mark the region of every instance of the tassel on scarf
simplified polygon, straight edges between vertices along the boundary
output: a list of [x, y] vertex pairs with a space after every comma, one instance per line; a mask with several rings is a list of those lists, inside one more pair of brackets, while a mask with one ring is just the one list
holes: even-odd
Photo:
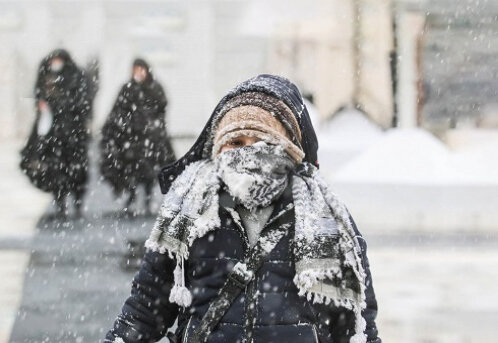
[[174, 272], [174, 285], [170, 293], [169, 301], [183, 307], [187, 307], [191, 305], [192, 299], [192, 295], [188, 289], [185, 285], [184, 264], [184, 257], [177, 255], [176, 258], [177, 263]]

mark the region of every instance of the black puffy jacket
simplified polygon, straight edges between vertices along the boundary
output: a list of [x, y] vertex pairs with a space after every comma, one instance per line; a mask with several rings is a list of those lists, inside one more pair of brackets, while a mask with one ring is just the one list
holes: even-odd
[[[234, 203], [228, 196], [220, 196], [220, 211], [221, 227], [196, 240], [191, 247], [186, 265], [186, 282], [193, 296], [192, 306], [184, 310], [168, 300], [173, 283], [173, 270], [177, 263], [165, 254], [147, 252], [140, 270], [133, 280], [132, 294], [126, 301], [121, 314], [116, 321], [113, 328], [107, 335], [106, 342], [114, 342], [115, 337], [120, 337], [126, 342], [154, 342], [160, 339], [178, 318], [176, 334], [180, 342], [188, 342], [188, 337], [227, 278], [228, 274], [236, 263], [243, 260], [248, 250], [248, 241], [244, 228], [233, 217]], [[294, 236], [293, 224], [267, 258], [253, 280], [234, 302], [217, 327], [210, 335], [208, 342], [243, 342], [249, 335], [255, 343], [282, 342], [329, 342], [338, 343], [349, 342], [349, 337], [353, 334], [354, 316], [352, 312], [332, 305], [314, 304], [299, 296], [293, 281], [295, 271], [292, 245]], [[317, 156], [318, 143], [307, 111], [297, 87], [286, 79], [272, 75], [260, 75], [241, 84], [228, 93], [219, 103], [195, 144], [185, 156], [173, 164], [163, 169], [160, 180], [163, 193], [167, 192], [171, 183], [184, 169], [186, 165], [204, 157], [204, 148], [210, 136], [212, 122], [220, 108], [233, 97], [247, 91], [264, 92], [280, 99], [293, 111], [300, 126], [305, 154], [305, 161], [318, 165]], [[380, 343], [375, 322], [377, 307], [366, 251], [366, 244], [353, 222], [358, 244], [361, 248], [363, 267], [367, 274], [366, 293], [367, 308], [362, 312], [367, 324], [366, 332], [369, 343]], [[294, 215], [290, 186], [275, 204], [274, 211], [261, 234], [286, 223], [294, 223]]]

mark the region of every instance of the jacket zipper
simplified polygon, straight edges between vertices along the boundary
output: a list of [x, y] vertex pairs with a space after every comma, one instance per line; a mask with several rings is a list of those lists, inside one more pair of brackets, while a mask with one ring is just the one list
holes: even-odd
[[247, 287], [246, 298], [246, 317], [247, 325], [245, 326], [243, 342], [247, 343], [251, 343], [253, 340], [253, 332], [255, 321], [256, 309], [257, 303], [255, 294], [256, 292], [255, 287], [256, 289], [256, 278], [249, 283]]
[[240, 216], [236, 210], [232, 208], [226, 208], [227, 211], [230, 215], [238, 230], [237, 230], [244, 244], [244, 260], [248, 258], [248, 254], [250, 249], [249, 242], [246, 231], [241, 222], [241, 220]]
[[[243, 343], [249, 343], [252, 339], [252, 329], [254, 318], [254, 314], [250, 310], [254, 305], [251, 306], [254, 291], [253, 288], [254, 280], [247, 285], [245, 295], [245, 321], [248, 325], [245, 325], [242, 340]], [[242, 224], [240, 216], [237, 211], [233, 208], [226, 208], [227, 212], [229, 213], [233, 220], [244, 243], [244, 261], [248, 259], [249, 256], [250, 246], [246, 231]]]

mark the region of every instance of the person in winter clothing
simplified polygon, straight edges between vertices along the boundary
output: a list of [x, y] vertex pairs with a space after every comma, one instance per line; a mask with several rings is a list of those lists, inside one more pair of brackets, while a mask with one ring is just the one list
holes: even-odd
[[260, 75], [238, 85], [220, 101], [195, 144], [188, 153], [174, 164], [163, 169], [159, 177], [165, 200], [146, 245], [147, 249], [142, 265], [132, 284], [132, 291], [105, 342], [155, 342], [162, 338], [178, 318], [176, 332], [167, 334], [172, 342], [323, 342], [380, 343], [375, 322], [377, 307], [366, 251], [366, 244], [348, 211], [319, 176], [317, 157], [318, 142], [301, 95], [296, 86], [286, 79], [272, 75]]
[[133, 64], [132, 77], [121, 89], [113, 108], [102, 130], [101, 153], [101, 163], [100, 170], [105, 180], [111, 184], [116, 195], [127, 192], [129, 196], [126, 206], [128, 210], [135, 198], [136, 190], [139, 185], [144, 185], [146, 193], [146, 210], [150, 210], [149, 205], [153, 187], [160, 166], [174, 162], [175, 156], [166, 130], [165, 115], [167, 100], [162, 87], [153, 77], [150, 67], [143, 59], [136, 59]]
[[21, 168], [30, 179], [33, 184], [42, 190], [53, 193], [57, 207], [57, 215], [66, 215], [66, 196], [74, 193], [76, 214], [81, 215], [82, 203], [86, 185], [88, 172], [88, 144], [90, 136], [89, 127], [91, 112], [91, 106], [94, 94], [89, 90], [90, 82], [84, 72], [76, 66], [67, 51], [60, 49], [54, 51], [44, 58], [40, 65], [35, 88], [36, 118], [33, 128], [26, 145], [21, 153]]

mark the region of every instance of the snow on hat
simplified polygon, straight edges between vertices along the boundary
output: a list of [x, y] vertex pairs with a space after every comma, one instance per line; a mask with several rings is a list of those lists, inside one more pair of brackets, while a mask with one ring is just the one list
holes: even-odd
[[247, 92], [235, 97], [226, 103], [221, 111], [215, 126], [213, 141], [212, 158], [216, 157], [220, 152], [223, 145], [235, 138], [241, 136], [256, 137], [268, 143], [283, 146], [286, 151], [297, 163], [301, 163], [304, 157], [304, 153], [301, 146], [301, 133], [297, 121], [289, 108], [281, 101], [271, 96], [257, 92]]

